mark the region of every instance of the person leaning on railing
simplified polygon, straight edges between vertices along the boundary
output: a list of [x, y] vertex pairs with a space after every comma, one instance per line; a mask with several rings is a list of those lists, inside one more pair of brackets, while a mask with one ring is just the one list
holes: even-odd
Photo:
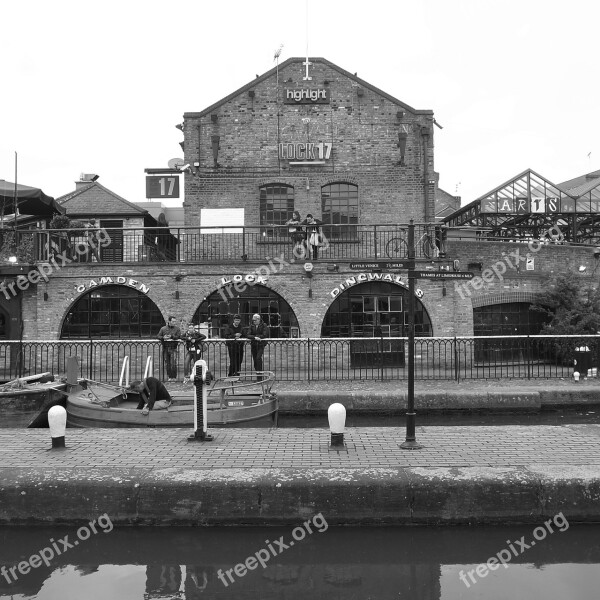
[[[252, 318], [252, 323], [245, 331], [245, 337], [251, 340], [251, 352], [253, 360], [254, 368], [257, 371], [263, 371], [263, 356], [265, 347], [267, 343], [265, 339], [269, 337], [269, 329], [259, 314], [254, 314]], [[259, 380], [263, 379], [259, 376]]]
[[300, 214], [298, 211], [294, 211], [291, 219], [290, 219], [284, 224], [288, 227], [288, 231], [293, 244], [294, 244], [294, 251], [297, 247], [302, 246], [305, 239], [305, 235], [302, 226], [302, 219]]
[[175, 325], [176, 320], [175, 317], [170, 316], [168, 320], [168, 324], [160, 329], [157, 338], [163, 343], [163, 360], [167, 373], [168, 381], [176, 381], [177, 377], [177, 358], [179, 339], [181, 339], [181, 329]]
[[196, 361], [202, 359], [203, 349], [202, 341], [207, 337], [199, 331], [199, 326], [195, 326], [194, 323], [189, 323], [188, 328], [183, 337], [186, 347], [186, 353], [184, 367], [184, 384], [189, 382], [191, 378], [194, 365]]
[[243, 361], [244, 351], [245, 335], [244, 329], [241, 324], [241, 317], [237, 313], [233, 318], [233, 322], [225, 329], [224, 336], [228, 341], [226, 343], [230, 362], [228, 372], [229, 377], [239, 375]]

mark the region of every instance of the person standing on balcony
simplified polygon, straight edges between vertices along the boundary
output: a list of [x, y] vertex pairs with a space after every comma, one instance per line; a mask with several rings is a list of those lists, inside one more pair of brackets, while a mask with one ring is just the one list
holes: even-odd
[[196, 361], [202, 358], [203, 350], [203, 346], [202, 341], [206, 338], [193, 323], [189, 323], [188, 328], [183, 338], [186, 346], [186, 354], [184, 366], [184, 384], [189, 382], [191, 378], [194, 365]]
[[288, 226], [288, 230], [293, 246], [293, 252], [294, 256], [301, 256], [298, 250], [303, 244], [305, 236], [303, 232], [301, 215], [298, 211], [294, 211], [291, 219], [290, 219], [284, 224]]
[[241, 318], [239, 314], [234, 315], [232, 324], [229, 324], [225, 331], [224, 336], [228, 341], [226, 343], [228, 351], [230, 364], [229, 363], [228, 377], [239, 375], [243, 361], [244, 351], [245, 337], [243, 328], [241, 324]]
[[322, 242], [321, 221], [313, 217], [313, 215], [309, 213], [301, 224], [306, 227], [306, 242], [309, 255], [308, 258], [312, 258], [314, 260], [318, 259], [318, 249]]
[[178, 340], [181, 339], [181, 332], [180, 328], [176, 326], [176, 320], [174, 316], [169, 316], [167, 325], [160, 329], [157, 337], [162, 342], [163, 350], [163, 360], [169, 382], [176, 381], [177, 377]]
[[91, 255], [89, 253], [93, 254], [95, 257], [97, 262], [101, 262], [101, 260], [98, 251], [98, 241], [97, 236], [99, 229], [96, 224], [96, 220], [92, 218], [89, 222], [84, 225], [86, 231], [86, 235], [88, 247], [88, 252], [89, 260], [92, 261]]
[[175, 261], [177, 254], [177, 245], [179, 242], [171, 232], [164, 212], [160, 212], [158, 219], [158, 226], [156, 238], [156, 244], [158, 259], [161, 261]]
[[[265, 347], [267, 343], [265, 339], [269, 337], [269, 330], [259, 314], [254, 314], [252, 318], [252, 324], [247, 328], [246, 337], [251, 340], [251, 351], [255, 372], [263, 371], [263, 356]], [[259, 380], [264, 378], [259, 376]]]

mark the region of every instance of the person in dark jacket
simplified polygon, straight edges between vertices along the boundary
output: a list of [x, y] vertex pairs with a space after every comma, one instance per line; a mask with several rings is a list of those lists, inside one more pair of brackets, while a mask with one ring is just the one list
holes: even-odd
[[186, 347], [186, 353], [184, 365], [184, 384], [189, 382], [192, 376], [192, 371], [196, 361], [202, 358], [203, 350], [203, 346], [202, 341], [207, 337], [199, 331], [199, 326], [194, 326], [194, 324], [190, 323], [186, 332], [183, 337]]
[[140, 394], [140, 400], [137, 408], [142, 410], [143, 415], [148, 415], [150, 410], [154, 410], [167, 409], [172, 403], [172, 399], [168, 391], [162, 382], [152, 376], [145, 379], [134, 381], [130, 384], [129, 389]]
[[251, 350], [253, 361], [255, 371], [263, 371], [263, 356], [265, 347], [267, 343], [265, 339], [269, 337], [269, 330], [259, 314], [254, 314], [252, 320], [252, 324], [247, 328], [246, 337], [251, 340]]
[[175, 317], [170, 316], [167, 325], [160, 329], [157, 338], [162, 341], [163, 349], [163, 360], [167, 373], [168, 381], [176, 381], [177, 377], [177, 367], [178, 341], [181, 337], [181, 329], [175, 325], [176, 321]]
[[241, 324], [241, 318], [239, 314], [234, 315], [232, 324], [228, 325], [223, 336], [228, 340], [226, 343], [228, 351], [230, 364], [229, 365], [228, 376], [235, 376], [239, 374], [243, 360], [245, 339], [244, 330]]

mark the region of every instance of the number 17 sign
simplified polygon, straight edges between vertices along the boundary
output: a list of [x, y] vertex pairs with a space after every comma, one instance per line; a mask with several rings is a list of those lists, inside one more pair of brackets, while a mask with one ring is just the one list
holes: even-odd
[[165, 176], [146, 176], [146, 198], [179, 198], [180, 194], [179, 189], [179, 176], [175, 175]]

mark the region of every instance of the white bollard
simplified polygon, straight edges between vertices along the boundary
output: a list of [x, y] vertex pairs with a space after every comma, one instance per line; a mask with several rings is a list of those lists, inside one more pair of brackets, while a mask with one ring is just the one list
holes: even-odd
[[573, 374], [574, 380], [575, 382], [579, 382], [580, 377], [580, 373], [577, 371], [576, 370]]
[[61, 449], [65, 448], [65, 436], [67, 413], [64, 407], [57, 405], [50, 408], [48, 412], [48, 420], [52, 442], [52, 449]]
[[340, 403], [333, 403], [328, 409], [328, 418], [331, 434], [331, 447], [344, 446], [344, 437], [346, 414], [346, 408]]

